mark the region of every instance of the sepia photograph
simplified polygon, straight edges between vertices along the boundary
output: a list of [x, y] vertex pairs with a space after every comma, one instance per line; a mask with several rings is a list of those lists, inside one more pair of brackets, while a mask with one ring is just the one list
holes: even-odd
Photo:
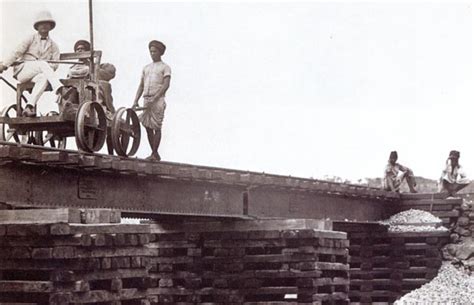
[[208, 304], [251, 305], [474, 304], [474, 142], [469, 136], [474, 130], [474, 10], [472, 1], [263, 1], [0, 0], [0, 305], [52, 305], [97, 304], [115, 305]]

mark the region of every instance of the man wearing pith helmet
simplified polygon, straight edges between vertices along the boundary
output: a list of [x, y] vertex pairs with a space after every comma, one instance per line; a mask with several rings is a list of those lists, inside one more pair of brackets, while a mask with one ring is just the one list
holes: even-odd
[[161, 141], [162, 129], [162, 124], [164, 117], [164, 113], [166, 108], [165, 95], [170, 85], [171, 70], [169, 66], [160, 59], [165, 52], [166, 46], [161, 42], [153, 39], [148, 46], [152, 62], [144, 67], [134, 103], [132, 107], [138, 107], [138, 102], [141, 96], [143, 95], [145, 109], [140, 116], [140, 121], [146, 130], [149, 143], [151, 147], [152, 153], [147, 159], [153, 161], [157, 161], [161, 160], [158, 150]]
[[[59, 79], [54, 72], [57, 68], [58, 64], [48, 63], [47, 60], [60, 60], [60, 54], [58, 46], [49, 36], [49, 32], [55, 28], [56, 23], [50, 12], [44, 11], [37, 14], [33, 27], [38, 32], [30, 36], [19, 45], [10, 56], [7, 57], [3, 63], [0, 63], [0, 73], [6, 70], [11, 66], [14, 65], [14, 76], [20, 83], [31, 81], [35, 84], [29, 101], [25, 108], [23, 115], [31, 117], [36, 116], [35, 107], [41, 96], [47, 87], [49, 83], [55, 92], [62, 86]], [[17, 60], [19, 64], [14, 64]]]

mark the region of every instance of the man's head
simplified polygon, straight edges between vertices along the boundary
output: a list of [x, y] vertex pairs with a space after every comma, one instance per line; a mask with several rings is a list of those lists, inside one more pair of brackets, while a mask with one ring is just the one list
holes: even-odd
[[451, 164], [455, 166], [459, 164], [460, 152], [455, 150], [451, 150], [453, 151], [450, 151], [448, 159], [452, 160], [451, 161]]
[[166, 47], [162, 42], [156, 40], [152, 40], [149, 44], [149, 49], [150, 55], [153, 61], [155, 62], [161, 60], [161, 56], [165, 53]]
[[449, 156], [448, 158], [451, 159], [459, 159], [460, 157], [460, 152], [455, 150], [451, 150], [453, 151], [450, 151]]
[[37, 14], [34, 24], [34, 27], [42, 37], [47, 37], [49, 32], [50, 31], [55, 28], [56, 24], [56, 23], [51, 14], [49, 11], [43, 11]]
[[390, 154], [389, 158], [389, 162], [392, 164], [396, 164], [394, 163], [398, 160], [398, 156], [397, 151], [392, 151]]
[[78, 40], [74, 45], [74, 52], [78, 53], [81, 52], [90, 51], [90, 43], [88, 41], [84, 40]]

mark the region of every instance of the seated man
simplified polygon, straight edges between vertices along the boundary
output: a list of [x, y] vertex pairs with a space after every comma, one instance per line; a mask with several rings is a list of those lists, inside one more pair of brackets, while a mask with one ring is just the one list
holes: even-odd
[[385, 190], [390, 191], [399, 192], [403, 179], [406, 179], [409, 189], [411, 193], [416, 193], [416, 184], [412, 170], [396, 162], [398, 158], [398, 155], [396, 151], [391, 151], [389, 158], [389, 162], [385, 169], [385, 173], [383, 181], [383, 186]]
[[14, 67], [14, 77], [21, 83], [25, 83], [31, 81], [34, 85], [30, 99], [23, 112], [23, 115], [29, 117], [36, 117], [35, 107], [42, 94], [46, 89], [49, 83], [55, 92], [62, 86], [58, 78], [55, 74], [58, 65], [48, 63], [47, 60], [60, 60], [60, 53], [57, 44], [50, 38], [49, 33], [55, 27], [56, 23], [49, 12], [45, 11], [38, 14], [33, 26], [37, 32], [23, 41], [9, 57], [5, 60], [3, 64], [0, 63], [0, 74], [14, 64], [16, 60], [21, 62]]
[[449, 196], [453, 196], [457, 192], [467, 186], [470, 182], [467, 177], [462, 167], [459, 163], [460, 153], [459, 151], [455, 150], [451, 151], [447, 160], [445, 168], [442, 172], [440, 180], [439, 189], [440, 192], [447, 192]]
[[[97, 77], [99, 85], [98, 100], [103, 106], [107, 119], [111, 120], [115, 111], [113, 104], [112, 90], [110, 82], [115, 76], [116, 69], [112, 64], [102, 63], [97, 70]], [[90, 79], [90, 59], [81, 59], [81, 64], [74, 65], [69, 69], [68, 78], [73, 79]], [[88, 51], [90, 51], [91, 47], [89, 42], [85, 40], [78, 40], [74, 46], [74, 52], [77, 53]], [[61, 112], [67, 107], [67, 103], [77, 104], [79, 103], [77, 90], [72, 90], [74, 91], [70, 96], [70, 97], [63, 100], [60, 106]], [[109, 136], [107, 139], [107, 146], [108, 152], [111, 156], [113, 153], [113, 146]], [[73, 106], [71, 111], [75, 111]]]
[[[115, 111], [113, 104], [112, 90], [109, 81], [115, 77], [115, 68], [112, 64], [104, 63], [99, 66], [97, 73], [99, 82], [99, 91], [98, 100], [105, 108], [108, 119], [109, 117], [110, 119]], [[73, 65], [70, 69], [68, 74], [68, 78], [75, 79], [84, 79], [89, 78], [89, 65], [90, 61], [87, 59], [81, 59], [81, 64]], [[90, 51], [90, 43], [85, 40], [78, 40], [74, 46], [74, 52], [78, 53], [88, 51]], [[75, 96], [77, 97], [77, 92]]]

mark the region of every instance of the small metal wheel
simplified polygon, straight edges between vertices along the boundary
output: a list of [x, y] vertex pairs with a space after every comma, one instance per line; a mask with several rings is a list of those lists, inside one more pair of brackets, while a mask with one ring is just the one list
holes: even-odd
[[[42, 131], [35, 131], [34, 137], [35, 139], [35, 143], [36, 145], [47, 146], [54, 148], [65, 149], [66, 147], [66, 137], [62, 137], [54, 134], [50, 132], [47, 132], [46, 134]], [[55, 111], [51, 111], [46, 114], [46, 116], [57, 116], [60, 114], [59, 113]]]
[[[137, 152], [140, 142], [141, 133], [140, 128], [140, 123], [137, 115], [134, 110], [130, 108], [126, 108], [122, 107], [117, 110], [112, 120], [111, 133], [112, 140], [113, 146], [115, 150], [119, 156], [132, 156]], [[130, 140], [133, 142], [129, 146]]]
[[80, 105], [77, 112], [75, 122], [75, 131], [76, 143], [79, 149], [88, 152], [95, 152], [100, 150], [105, 143], [107, 124], [105, 113], [100, 103], [88, 101], [90, 102], [85, 102]]
[[[7, 142], [12, 141], [19, 143], [21, 142], [21, 136], [16, 130], [11, 128], [8, 123], [1, 123], [0, 126], [0, 141], [4, 141]], [[1, 116], [7, 118], [16, 118], [17, 116], [17, 106], [16, 104], [12, 104], [12, 105], [5, 107], [2, 111], [0, 115]]]

